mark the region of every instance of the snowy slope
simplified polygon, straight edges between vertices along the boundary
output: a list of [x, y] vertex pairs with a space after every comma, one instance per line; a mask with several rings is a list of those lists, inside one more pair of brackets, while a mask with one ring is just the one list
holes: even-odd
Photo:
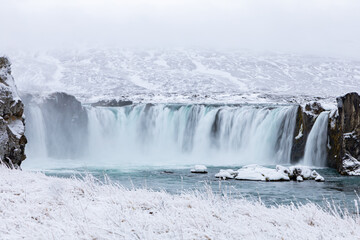
[[334, 212], [321, 210], [313, 204], [309, 204], [298, 207], [293, 205], [273, 207], [269, 208], [258, 202], [253, 202], [214, 195], [210, 192], [198, 193], [186, 193], [179, 195], [172, 195], [162, 192], [155, 192], [148, 190], [128, 190], [113, 184], [100, 184], [89, 176], [83, 181], [71, 179], [48, 177], [42, 174], [23, 171], [13, 171], [0, 167], [0, 187], [1, 191], [0, 206], [0, 233], [1, 239], [133, 239], [357, 239], [360, 235], [359, 217], [346, 215], [342, 217]]
[[[307, 96], [328, 97], [335, 97], [351, 91], [360, 92], [360, 61], [318, 57], [277, 54], [270, 54], [262, 55], [239, 52], [187, 50], [148, 50], [93, 49], [80, 51], [58, 51], [34, 53], [19, 53], [9, 54], [13, 62], [13, 70], [19, 90], [23, 92], [43, 92], [63, 91], [76, 96], [84, 102], [92, 102], [100, 99], [119, 98], [140, 101], [165, 102], [222, 102], [261, 101], [265, 98], [271, 98], [276, 102], [283, 101], [276, 98], [285, 99], [303, 99]], [[266, 94], [276, 95], [270, 97]]]

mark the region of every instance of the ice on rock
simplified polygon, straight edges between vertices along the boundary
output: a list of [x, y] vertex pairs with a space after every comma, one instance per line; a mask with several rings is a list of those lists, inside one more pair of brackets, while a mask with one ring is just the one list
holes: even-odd
[[299, 182], [303, 182], [304, 181], [303, 177], [299, 175], [299, 176], [296, 177], [296, 180]]
[[256, 172], [249, 170], [244, 169], [240, 169], [236, 172], [238, 172], [237, 177], [236, 175], [235, 179], [240, 180], [260, 181], [264, 181], [266, 180], [264, 174], [263, 176], [260, 172]]
[[309, 167], [303, 166], [291, 166], [290, 168], [289, 166], [290, 173], [290, 177], [297, 178], [295, 177], [299, 176], [299, 175], [303, 177], [303, 179], [308, 180], [306, 179], [311, 179], [312, 171]]
[[195, 165], [193, 169], [191, 169], [191, 173], [207, 173], [207, 167], [204, 165]]
[[264, 181], [288, 181], [290, 180], [289, 176], [282, 171], [279, 171], [276, 169], [267, 168], [262, 166], [256, 165], [247, 165], [237, 171], [238, 173], [235, 179], [239, 180], [243, 180]]
[[235, 178], [235, 179], [239, 180], [243, 180], [260, 181], [264, 181], [266, 180], [264, 175], [261, 173], [260, 168], [264, 168], [263, 167], [256, 164], [251, 164], [253, 165], [248, 165], [243, 167], [237, 171], [237, 175]]
[[219, 173], [215, 174], [216, 179], [217, 178], [220, 178], [225, 180], [226, 179], [233, 179], [237, 174], [237, 172], [231, 169], [225, 169], [227, 170], [221, 169]]
[[275, 168], [273, 171], [269, 171], [266, 177], [266, 181], [290, 181], [290, 180], [289, 176], [281, 172], [278, 172]]
[[320, 175], [314, 170], [311, 172], [311, 178], [314, 179], [318, 176]]
[[315, 179], [315, 181], [320, 182], [324, 182], [325, 181], [324, 177], [323, 177], [320, 175], [318, 175]]
[[360, 176], [360, 163], [357, 159], [353, 157], [349, 154], [345, 154], [345, 157], [342, 163], [342, 167], [344, 172], [345, 173], [352, 176]]
[[16, 119], [12, 121], [11, 121], [8, 126], [10, 130], [14, 135], [17, 139], [20, 139], [22, 135], [24, 135], [25, 128], [24, 124], [21, 119]]
[[295, 166], [285, 167], [278, 164], [275, 169], [269, 168], [254, 164], [251, 165], [247, 165], [241, 168], [236, 171], [230, 169], [224, 170], [220, 170], [220, 172], [215, 175], [215, 177], [225, 179], [230, 179], [234, 178], [237, 180], [260, 181], [288, 181], [292, 180], [300, 182], [306, 180], [325, 181], [325, 179], [318, 173], [316, 171], [304, 166]]
[[277, 171], [282, 172], [285, 174], [289, 174], [290, 172], [289, 168], [279, 165], [277, 165], [276, 168]]

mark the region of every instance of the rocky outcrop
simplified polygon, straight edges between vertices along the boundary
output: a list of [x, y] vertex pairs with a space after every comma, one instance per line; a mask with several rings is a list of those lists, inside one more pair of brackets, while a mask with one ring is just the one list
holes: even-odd
[[315, 102], [307, 103], [304, 108], [300, 106], [298, 107], [295, 127], [293, 144], [291, 154], [291, 163], [294, 164], [298, 163], [302, 159], [304, 155], [306, 142], [312, 128], [316, 120], [320, 113], [324, 111], [324, 109], [319, 103]]
[[90, 104], [94, 107], [99, 107], [97, 106], [106, 107], [121, 107], [131, 105], [134, 103], [132, 101], [124, 100], [118, 100], [112, 99], [114, 100], [103, 100]]
[[341, 165], [342, 165], [342, 158], [344, 154], [343, 151], [343, 131], [339, 116], [338, 111], [334, 111], [333, 113], [329, 115], [328, 130], [328, 145], [327, 150], [328, 162], [328, 166], [339, 170]]
[[[337, 168], [338, 172], [344, 175], [360, 175], [360, 96], [356, 93], [349, 93], [337, 98], [337, 109], [332, 110], [329, 115], [328, 127], [327, 134], [328, 138], [327, 145], [327, 167]], [[319, 114], [325, 110], [318, 102], [312, 102], [303, 107], [299, 106], [297, 114], [295, 131], [294, 136], [291, 159], [292, 163], [297, 163], [304, 155], [305, 147], [308, 136]]]
[[23, 115], [24, 111], [24, 106], [17, 93], [17, 90], [15, 86], [14, 80], [11, 74], [11, 62], [5, 57], [0, 57], [0, 155], [1, 161], [10, 167], [18, 168], [23, 160], [26, 158], [25, 151], [25, 145], [27, 140], [24, 134], [25, 126], [25, 120]]
[[338, 162], [337, 167], [340, 173], [352, 175], [358, 171], [360, 176], [360, 108], [360, 96], [356, 93], [349, 93], [345, 95], [337, 98], [338, 108], [338, 117], [337, 121], [340, 125], [339, 129], [341, 130], [342, 135], [340, 139], [342, 144], [339, 147], [341, 151], [341, 156], [340, 165]]

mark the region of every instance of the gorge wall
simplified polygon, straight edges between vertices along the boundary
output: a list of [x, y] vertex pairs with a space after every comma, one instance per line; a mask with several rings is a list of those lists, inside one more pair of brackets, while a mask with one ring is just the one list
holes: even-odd
[[343, 96], [337, 98], [338, 110], [338, 115], [335, 116], [333, 120], [334, 124], [332, 126], [334, 131], [329, 134], [331, 140], [333, 138], [333, 146], [335, 150], [333, 154], [335, 154], [333, 160], [334, 160], [332, 166], [336, 167], [340, 173], [344, 174], [355, 175], [360, 175], [360, 96], [356, 93], [350, 93]]
[[18, 95], [14, 80], [11, 74], [11, 62], [5, 57], [0, 57], [0, 157], [1, 161], [10, 167], [18, 168], [23, 160], [26, 158], [25, 151], [25, 145], [27, 140], [24, 134], [25, 127], [24, 110], [24, 106]]
[[[338, 172], [344, 175], [360, 175], [360, 97], [358, 93], [353, 92], [337, 98], [337, 108], [328, 112], [327, 141], [326, 147], [327, 155], [327, 167], [337, 168]], [[307, 139], [316, 121], [325, 109], [317, 102], [307, 103], [304, 107], [299, 106], [297, 114], [295, 132], [295, 136], [293, 144], [291, 159], [292, 163], [297, 163], [304, 155]]]

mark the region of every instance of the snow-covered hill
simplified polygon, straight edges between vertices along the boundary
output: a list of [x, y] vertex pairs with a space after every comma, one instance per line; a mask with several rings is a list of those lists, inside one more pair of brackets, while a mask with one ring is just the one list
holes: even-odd
[[13, 70], [19, 90], [23, 92], [42, 93], [46, 92], [63, 91], [74, 95], [84, 102], [91, 102], [108, 98], [127, 99], [135, 101], [168, 102], [223, 102], [266, 101], [272, 98], [275, 102], [288, 101], [294, 97], [298, 101], [307, 97], [335, 97], [351, 91], [360, 92], [360, 61], [308, 56], [303, 56], [279, 54], [267, 54], [263, 55], [240, 52], [200, 50], [145, 50], [93, 49], [80, 51], [58, 51], [35, 53], [24, 53], [9, 54], [13, 62]]

